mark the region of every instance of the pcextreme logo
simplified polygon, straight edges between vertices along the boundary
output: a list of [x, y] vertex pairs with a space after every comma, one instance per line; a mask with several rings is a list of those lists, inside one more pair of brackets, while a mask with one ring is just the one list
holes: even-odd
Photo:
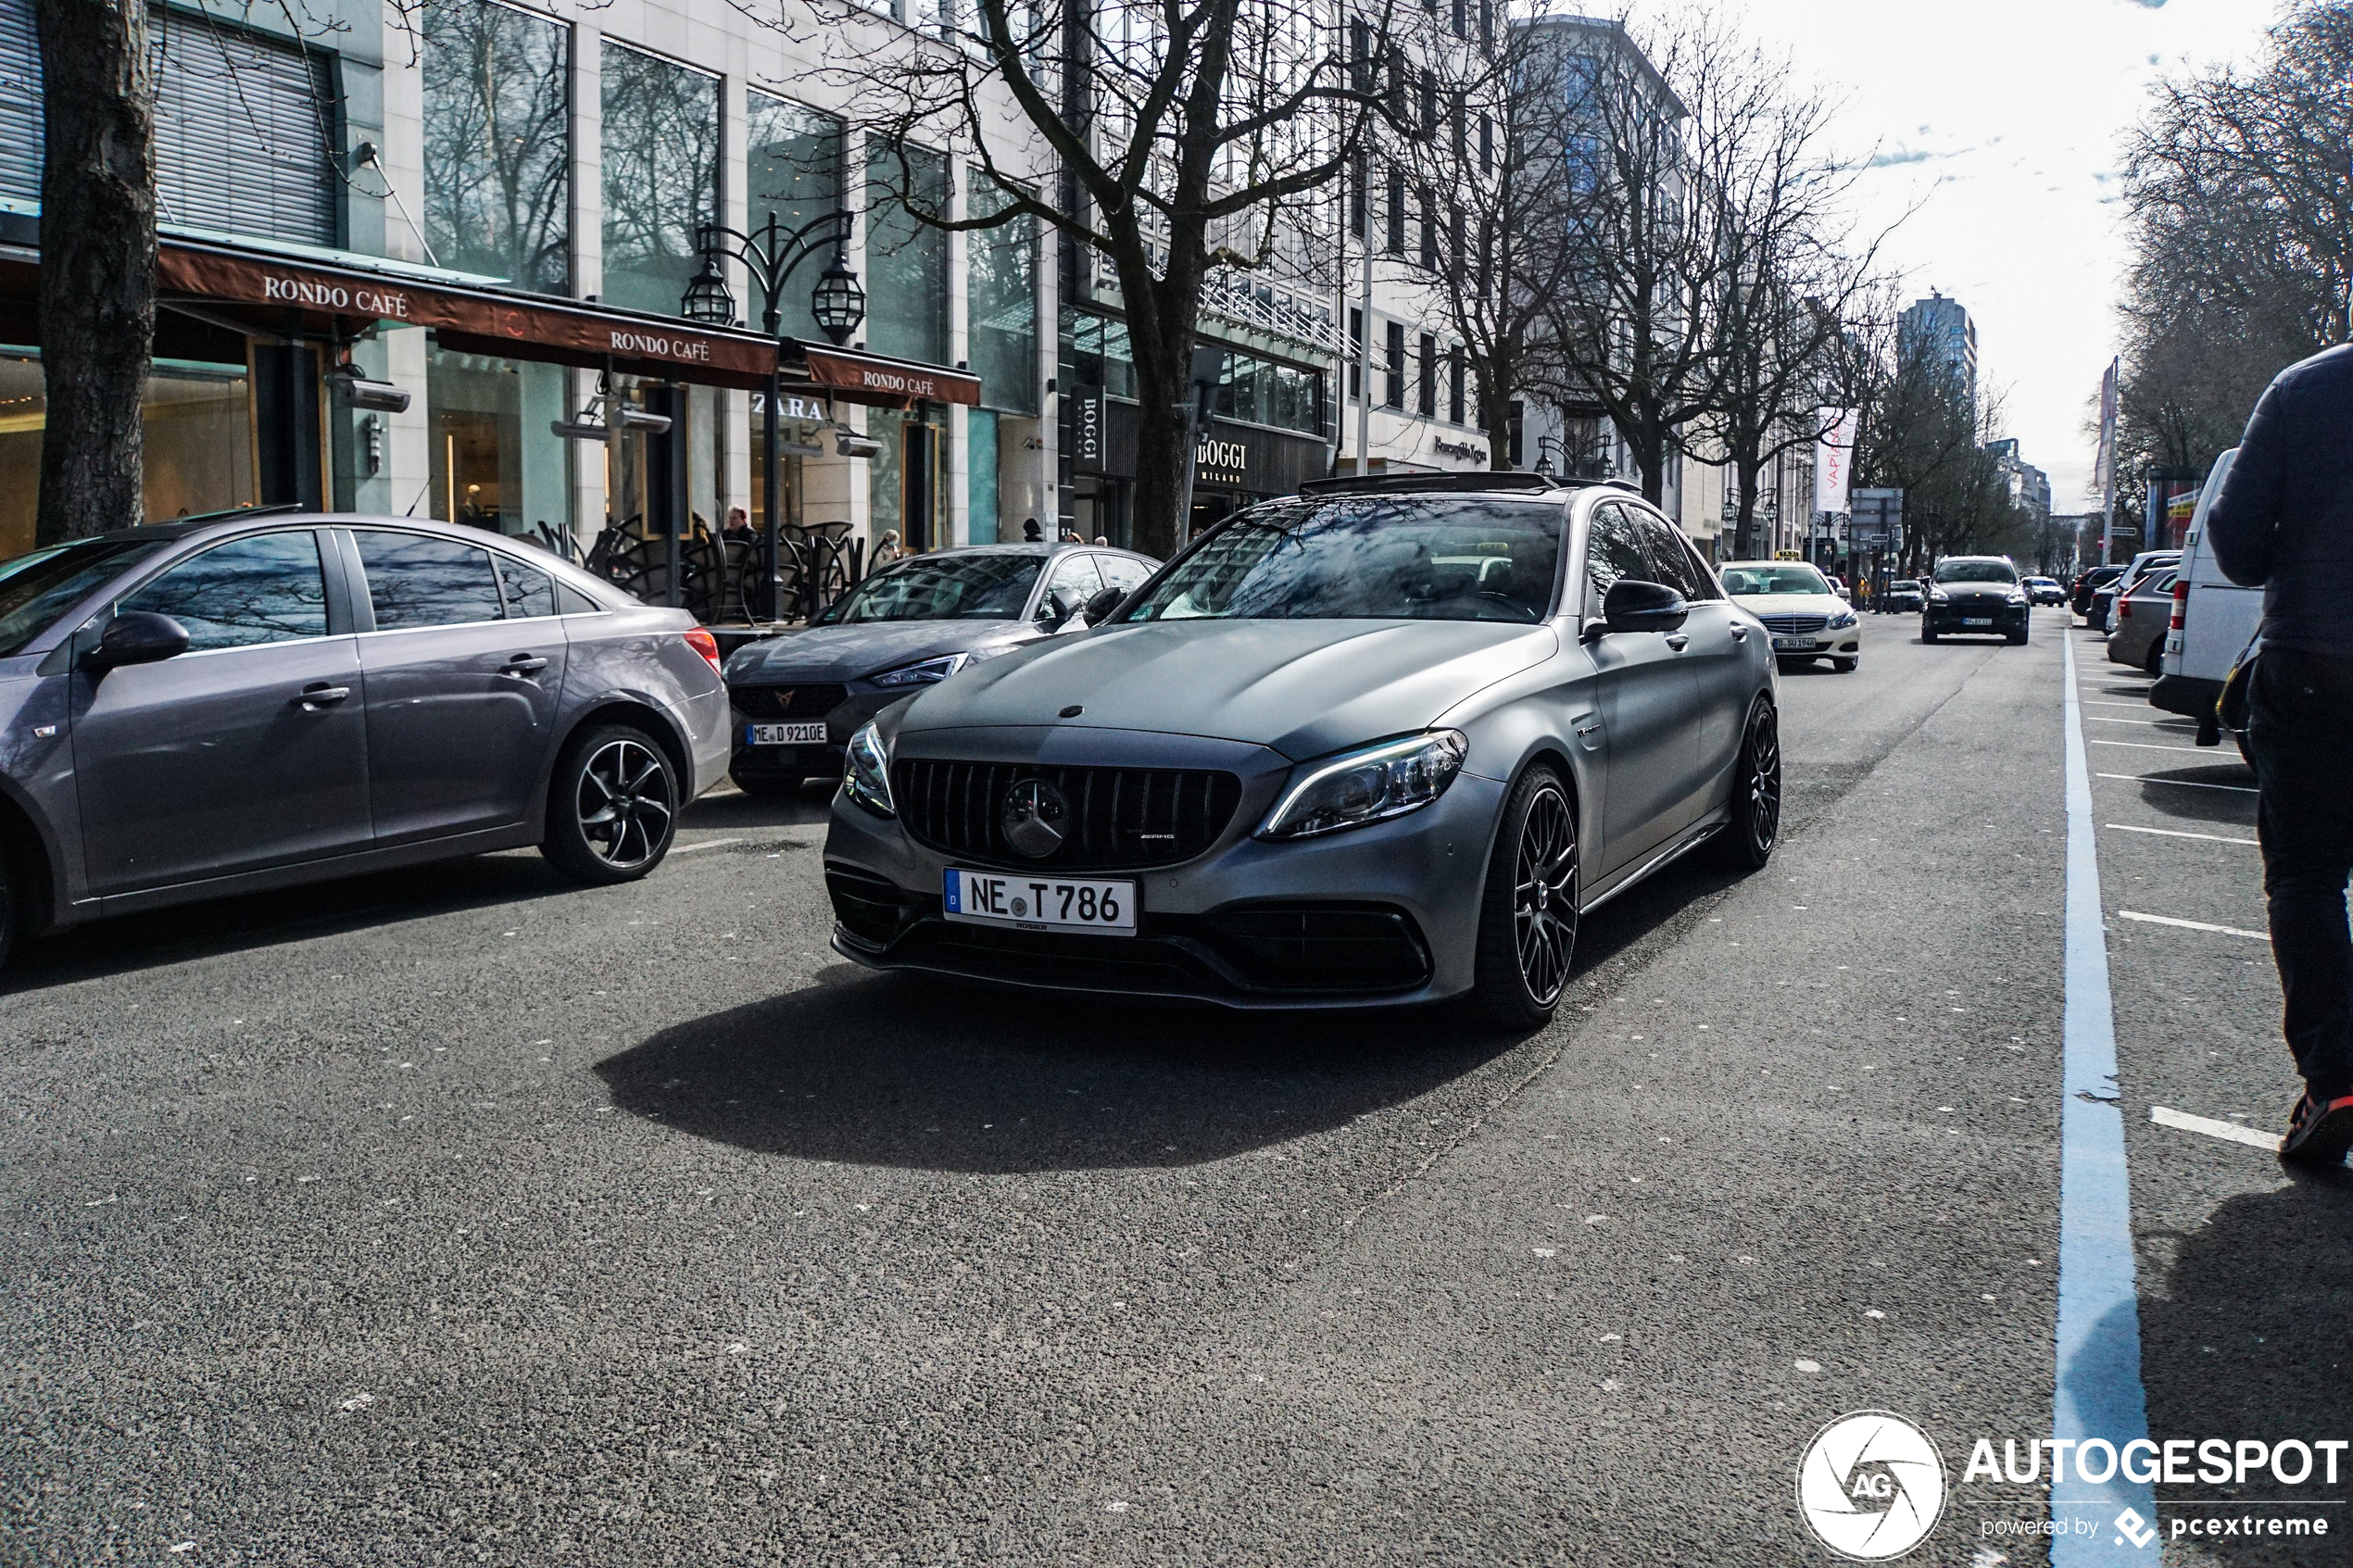
[[1947, 1483], [1941, 1454], [1926, 1433], [1906, 1419], [1884, 1411], [1865, 1411], [1839, 1417], [1822, 1427], [1806, 1448], [1798, 1469], [1796, 1486], [1799, 1512], [1814, 1536], [1831, 1550], [1854, 1561], [1879, 1562], [1899, 1558], [1919, 1544], [1934, 1528], [1945, 1505]]

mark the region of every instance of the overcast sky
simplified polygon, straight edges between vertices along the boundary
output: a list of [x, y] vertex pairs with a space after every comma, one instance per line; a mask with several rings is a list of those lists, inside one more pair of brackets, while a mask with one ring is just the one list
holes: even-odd
[[[1906, 0], [1741, 0], [1713, 7], [1843, 96], [1840, 129], [1849, 146], [1881, 149], [1860, 194], [1863, 226], [1876, 230], [1924, 194], [1926, 205], [1896, 232], [1884, 253], [1919, 295], [1932, 286], [1964, 303], [1978, 325], [1982, 383], [2007, 395], [2006, 433], [2019, 437], [2022, 458], [2051, 474], [2055, 511], [2091, 510], [2092, 443], [2081, 427], [2115, 345], [2113, 306], [2124, 254], [2113, 199], [2120, 131], [2139, 117], [2150, 81], [2182, 63], [2250, 58], [2276, 11], [2267, 0], [1980, 0], [1967, 6], [1935, 6]], [[1637, 0], [1636, 19], [1679, 7], [1682, 0]]]

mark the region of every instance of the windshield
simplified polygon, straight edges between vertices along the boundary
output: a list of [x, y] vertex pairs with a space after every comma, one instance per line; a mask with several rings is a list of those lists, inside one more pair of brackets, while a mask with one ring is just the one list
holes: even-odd
[[1896, 580], [1891, 583], [1891, 591], [1917, 591], [1920, 585], [1917, 580], [1903, 579]]
[[1172, 566], [1124, 619], [1128, 621], [1189, 619], [1413, 619], [1537, 622], [1550, 609], [1557, 571], [1564, 512], [1556, 504], [1417, 496], [1350, 495], [1332, 499], [1279, 502], [1243, 513]]
[[0, 658], [16, 654], [57, 616], [124, 568], [162, 547], [164, 541], [101, 540], [79, 541], [0, 562]]
[[1940, 583], [2016, 583], [2017, 577], [2014, 568], [2006, 561], [1981, 559], [1956, 559], [1940, 563], [1936, 569], [1934, 580]]
[[1786, 594], [1793, 595], [1821, 595], [1831, 591], [1825, 578], [1813, 567], [1805, 563], [1747, 566], [1728, 566], [1720, 570], [1726, 593], [1734, 596]]
[[970, 555], [913, 558], [873, 574], [818, 618], [818, 625], [880, 621], [974, 619], [1013, 620], [1019, 615], [1043, 566], [1043, 556], [985, 553]]

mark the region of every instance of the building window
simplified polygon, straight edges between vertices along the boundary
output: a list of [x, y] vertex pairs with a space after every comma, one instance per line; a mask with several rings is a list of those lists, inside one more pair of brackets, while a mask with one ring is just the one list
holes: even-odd
[[1403, 256], [1405, 249], [1405, 235], [1407, 216], [1406, 175], [1402, 166], [1392, 166], [1388, 174], [1387, 251], [1393, 256]]
[[558, 365], [452, 352], [434, 345], [428, 348], [426, 383], [430, 476], [428, 508], [430, 516], [503, 533], [530, 535], [541, 522], [560, 530], [570, 527], [572, 495], [564, 444], [543, 439], [551, 422], [567, 418], [565, 371]]
[[1493, 166], [1494, 142], [1494, 132], [1493, 120], [1490, 115], [1482, 113], [1479, 118], [1479, 156], [1482, 173], [1491, 173]]
[[698, 268], [695, 230], [718, 217], [719, 79], [606, 40], [601, 50], [601, 86], [603, 182], [603, 299], [620, 307], [664, 315], [676, 315], [682, 295]]
[[1439, 132], [1441, 119], [1439, 88], [1434, 71], [1425, 70], [1422, 75], [1420, 88], [1420, 118], [1422, 131], [1425, 136], [1435, 137]]
[[1356, 18], [1350, 22], [1350, 54], [1354, 89], [1361, 93], [1371, 93], [1375, 80], [1375, 70], [1371, 59], [1371, 37], [1369, 22]]
[[903, 155], [878, 136], [868, 140], [866, 252], [868, 303], [865, 338], [875, 352], [934, 364], [948, 363], [950, 294], [950, 243], [948, 232], [919, 220], [918, 212], [946, 217], [950, 195], [948, 157], [919, 147], [904, 146]]
[[1455, 36], [1466, 38], [1468, 33], [1467, 18], [1467, 0], [1453, 0], [1451, 23], [1452, 31]]
[[1355, 399], [1363, 397], [1363, 365], [1365, 336], [1365, 318], [1362, 308], [1351, 307], [1348, 313], [1348, 330], [1351, 347], [1347, 382], [1349, 398]]
[[157, 67], [156, 138], [158, 209], [166, 221], [264, 238], [333, 246], [340, 240], [333, 133], [338, 105], [330, 81], [329, 56], [244, 31], [216, 19], [158, 8], [151, 12], [151, 44]]
[[1449, 355], [1449, 377], [1448, 419], [1453, 424], [1461, 425], [1466, 422], [1466, 359], [1464, 348], [1459, 344], [1453, 346]]
[[1421, 194], [1421, 261], [1424, 268], [1434, 270], [1439, 267], [1441, 228], [1438, 218], [1435, 194], [1426, 188]]
[[1492, 0], [1479, 0], [1479, 34], [1481, 43], [1491, 47], [1494, 44]]
[[1349, 176], [1350, 228], [1352, 232], [1361, 239], [1368, 234], [1369, 179], [1369, 156], [1360, 150], [1351, 163]]
[[1227, 352], [1214, 411], [1223, 418], [1312, 433], [1320, 433], [1320, 376], [1315, 372], [1229, 348]]
[[1436, 374], [1438, 357], [1437, 338], [1429, 334], [1423, 334], [1419, 338], [1417, 366], [1416, 411], [1423, 418], [1434, 418], [1436, 411]]
[[1073, 316], [1072, 333], [1074, 383], [1082, 387], [1100, 387], [1112, 395], [1132, 398], [1136, 395], [1136, 382], [1126, 321], [1088, 313], [1077, 313]]
[[1385, 406], [1401, 411], [1404, 405], [1405, 366], [1405, 331], [1403, 323], [1392, 321], [1386, 324], [1386, 346], [1387, 354]]
[[503, 278], [522, 288], [559, 295], [570, 292], [570, 33], [562, 25], [490, 0], [430, 0], [422, 14], [424, 157], [423, 222], [434, 257], [446, 267]]
[[1466, 93], [1457, 92], [1452, 95], [1449, 112], [1453, 157], [1457, 171], [1468, 167], [1468, 137], [1467, 132], [1468, 112]]
[[[754, 91], [747, 91], [747, 207], [749, 226], [757, 230], [773, 213], [781, 228], [796, 230], [842, 207], [844, 192], [844, 132], [841, 120], [786, 100]], [[804, 340], [826, 341], [811, 314], [810, 296], [820, 274], [835, 254], [830, 246], [799, 265], [780, 302], [782, 333]], [[754, 320], [765, 302], [747, 297], [743, 307], [747, 320]]]
[[[997, 228], [971, 231], [967, 237], [969, 364], [981, 380], [983, 400], [990, 408], [1032, 416], [1038, 412], [1038, 327], [1037, 224], [1033, 217], [1020, 216]], [[971, 190], [972, 216], [984, 218], [1004, 209], [1013, 197], [984, 176], [974, 175]]]

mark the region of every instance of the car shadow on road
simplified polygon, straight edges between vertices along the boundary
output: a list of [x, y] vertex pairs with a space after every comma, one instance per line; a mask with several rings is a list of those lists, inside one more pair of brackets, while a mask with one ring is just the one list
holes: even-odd
[[2138, 775], [2141, 803], [2156, 814], [2177, 821], [2221, 825], [2252, 826], [2256, 817], [2255, 778], [2252, 770], [2238, 762], [2221, 763], [2211, 765], [2172, 768]]
[[[1493, 1032], [1454, 1006], [1274, 1014], [1126, 998], [1029, 992], [904, 974], [875, 974], [845, 963], [820, 972], [815, 985], [668, 1028], [596, 1065], [619, 1108], [680, 1131], [768, 1155], [975, 1173], [1200, 1164], [1337, 1127], [1368, 1112], [1410, 1100], [1512, 1052], [1528, 1037]], [[1690, 860], [1667, 869], [1582, 922], [1573, 983], [1678, 919], [1697, 919], [1702, 901], [1737, 877]]]
[[[2202, 1228], [2182, 1238], [2171, 1267], [2144, 1286], [2141, 1301], [2144, 1381], [2152, 1438], [2314, 1440], [2346, 1436], [2348, 1323], [2353, 1323], [2353, 1173], [2339, 1170], [2297, 1175], [2283, 1189], [2227, 1199]], [[2325, 1484], [2325, 1461], [2317, 1457], [2310, 1482], [2287, 1487], [2259, 1471], [2244, 1486], [2160, 1486], [2160, 1509], [2170, 1519], [2233, 1513], [2233, 1504], [2335, 1501], [2335, 1507], [2260, 1507], [2244, 1512], [2328, 1518], [2329, 1540], [2226, 1535], [2198, 1542], [2211, 1560], [2236, 1564], [2296, 1565], [2344, 1562], [2353, 1521], [2342, 1500], [2353, 1495], [2353, 1455], [2340, 1455], [2337, 1484]], [[2171, 1498], [2225, 1507], [2174, 1508]]]
[[704, 796], [690, 805], [681, 820], [681, 830], [690, 831], [823, 825], [829, 814], [835, 781], [811, 782], [795, 790], [750, 795], [730, 787]]

